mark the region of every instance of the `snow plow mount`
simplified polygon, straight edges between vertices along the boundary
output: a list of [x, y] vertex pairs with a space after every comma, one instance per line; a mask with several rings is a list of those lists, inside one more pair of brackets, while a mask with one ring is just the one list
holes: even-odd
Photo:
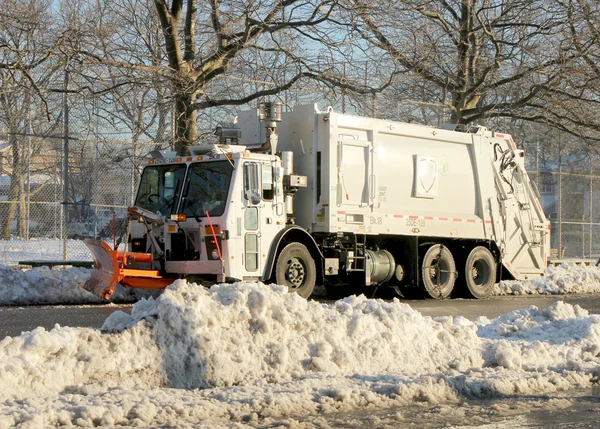
[[176, 279], [162, 276], [158, 270], [139, 269], [127, 268], [131, 261], [139, 263], [152, 263], [153, 257], [151, 253], [123, 252], [112, 249], [106, 242], [93, 239], [84, 239], [84, 243], [92, 253], [93, 261], [93, 270], [91, 276], [84, 284], [84, 288], [100, 298], [107, 299], [114, 293], [115, 288], [118, 283], [125, 287], [132, 288], [155, 289], [163, 289]]

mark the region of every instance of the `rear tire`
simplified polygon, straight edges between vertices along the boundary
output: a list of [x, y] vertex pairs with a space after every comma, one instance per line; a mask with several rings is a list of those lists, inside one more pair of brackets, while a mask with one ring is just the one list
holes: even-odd
[[276, 262], [275, 279], [277, 284], [287, 286], [290, 292], [295, 292], [303, 298], [309, 298], [314, 289], [316, 281], [316, 265], [309, 251], [303, 244], [297, 243], [290, 243], [281, 251]]
[[444, 299], [449, 297], [453, 290], [456, 278], [456, 268], [454, 259], [449, 249], [441, 244], [435, 244], [428, 249], [423, 258], [422, 263], [422, 281], [425, 291], [431, 298], [438, 299]]
[[497, 267], [495, 260], [491, 252], [486, 247], [478, 246], [471, 251], [467, 259], [465, 266], [465, 280], [470, 296], [478, 299], [487, 298], [491, 293], [495, 284]]

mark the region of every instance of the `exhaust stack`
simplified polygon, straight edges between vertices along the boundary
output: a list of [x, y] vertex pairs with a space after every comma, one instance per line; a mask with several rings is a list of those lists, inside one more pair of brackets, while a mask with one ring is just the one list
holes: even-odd
[[260, 104], [259, 109], [259, 120], [265, 124], [266, 132], [266, 140], [260, 147], [249, 149], [250, 151], [257, 152], [265, 152], [271, 149], [271, 154], [275, 154], [277, 149], [278, 136], [277, 136], [276, 131], [277, 123], [282, 121], [282, 102], [265, 102]]

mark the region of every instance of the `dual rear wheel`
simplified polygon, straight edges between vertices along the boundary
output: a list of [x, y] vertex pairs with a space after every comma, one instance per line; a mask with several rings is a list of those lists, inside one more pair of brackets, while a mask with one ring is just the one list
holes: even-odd
[[[440, 244], [435, 244], [429, 248], [423, 257], [421, 266], [422, 284], [425, 293], [430, 297], [436, 299], [444, 299], [449, 297], [454, 289], [457, 278], [456, 264], [451, 251], [446, 247]], [[476, 298], [484, 298], [490, 295], [494, 286], [496, 278], [496, 262], [491, 252], [485, 247], [477, 246], [469, 253], [464, 266], [464, 286], [463, 294]]]

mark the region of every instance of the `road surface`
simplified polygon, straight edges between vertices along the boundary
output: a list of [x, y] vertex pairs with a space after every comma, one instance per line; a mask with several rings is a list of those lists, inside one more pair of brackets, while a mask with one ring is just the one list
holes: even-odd
[[[528, 307], [533, 305], [539, 308], [544, 308], [559, 300], [573, 304], [577, 304], [593, 313], [600, 314], [600, 295], [588, 295], [512, 296], [495, 297], [484, 300], [402, 300], [406, 303], [424, 315], [433, 317], [440, 316], [463, 316], [472, 320], [479, 316], [485, 316], [491, 319], [516, 309]], [[16, 336], [25, 331], [29, 331], [39, 326], [51, 329], [57, 324], [64, 326], [99, 328], [107, 317], [113, 312], [119, 310], [129, 312], [132, 305], [119, 305], [112, 304], [96, 306], [44, 306], [22, 307], [0, 307], [0, 340], [6, 336]]]

